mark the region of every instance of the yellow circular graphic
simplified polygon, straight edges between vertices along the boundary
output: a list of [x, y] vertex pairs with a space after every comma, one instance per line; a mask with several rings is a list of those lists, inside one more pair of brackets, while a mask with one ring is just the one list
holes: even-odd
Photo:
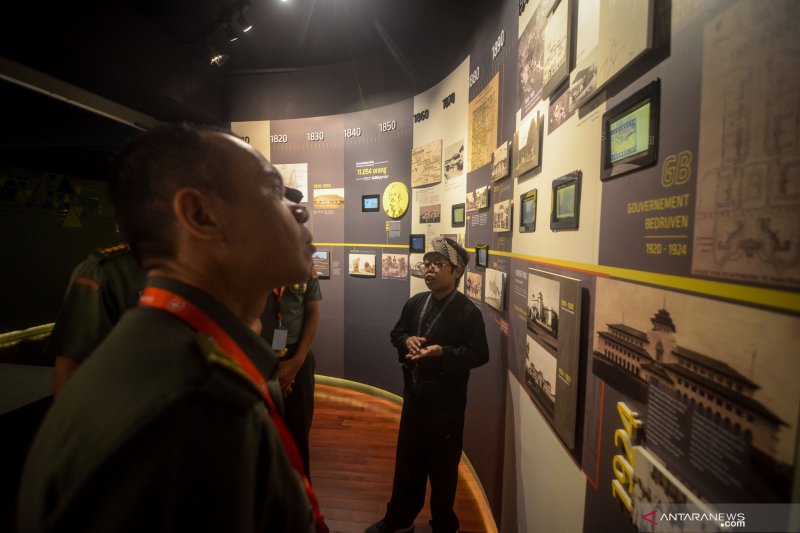
[[396, 219], [402, 217], [408, 208], [409, 202], [408, 190], [405, 184], [401, 182], [393, 182], [387, 186], [383, 193], [383, 206], [384, 210], [389, 217]]

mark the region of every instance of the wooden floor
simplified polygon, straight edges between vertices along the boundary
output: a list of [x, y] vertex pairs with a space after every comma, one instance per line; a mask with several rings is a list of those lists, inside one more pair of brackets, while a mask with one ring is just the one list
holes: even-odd
[[[359, 392], [317, 383], [316, 387], [314, 420], [311, 432], [310, 454], [312, 482], [331, 531], [343, 533], [362, 533], [366, 527], [383, 517], [391, 491], [395, 451], [400, 413], [400, 407], [392, 402]], [[481, 492], [469, 470], [462, 461], [460, 467], [455, 509], [461, 523], [460, 532], [496, 532], [496, 528]], [[430, 515], [427, 497], [426, 504], [415, 523], [417, 532], [431, 532], [428, 522]]]

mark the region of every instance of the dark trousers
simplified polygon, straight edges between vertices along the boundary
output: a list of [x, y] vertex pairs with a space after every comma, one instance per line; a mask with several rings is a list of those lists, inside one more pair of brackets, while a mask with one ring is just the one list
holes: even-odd
[[285, 421], [288, 429], [294, 439], [304, 465], [306, 474], [310, 480], [309, 435], [313, 417], [315, 380], [314, 382], [315, 362], [313, 353], [309, 352], [303, 364], [295, 377], [291, 393], [284, 399]]
[[454, 532], [458, 530], [459, 521], [453, 509], [458, 478], [458, 467], [462, 452], [464, 415], [446, 415], [417, 412], [408, 407], [408, 399], [402, 411], [398, 438], [392, 495], [387, 507], [386, 520], [402, 527], [412, 524], [423, 507], [428, 477], [431, 484], [431, 524], [434, 532]]

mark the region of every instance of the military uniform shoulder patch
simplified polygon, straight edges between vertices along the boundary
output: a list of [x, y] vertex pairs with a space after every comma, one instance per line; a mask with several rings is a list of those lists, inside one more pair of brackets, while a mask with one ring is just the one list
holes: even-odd
[[130, 246], [126, 243], [119, 243], [114, 245], [101, 248], [95, 250], [103, 259], [108, 258], [116, 256], [126, 252], [130, 251]]
[[233, 357], [223, 350], [213, 338], [203, 333], [198, 333], [195, 337], [195, 341], [201, 353], [209, 363], [227, 370], [241, 378], [257, 392], [260, 392], [256, 385]]

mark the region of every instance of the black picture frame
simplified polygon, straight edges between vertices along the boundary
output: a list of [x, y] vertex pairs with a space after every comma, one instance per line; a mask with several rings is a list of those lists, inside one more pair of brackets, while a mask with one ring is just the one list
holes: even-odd
[[410, 234], [409, 239], [409, 253], [425, 253], [425, 234]]
[[578, 229], [579, 224], [582, 172], [578, 170], [556, 179], [552, 183], [552, 195], [550, 228], [554, 231]]
[[537, 209], [537, 189], [533, 189], [520, 195], [520, 213], [519, 232], [522, 233], [535, 232]]
[[475, 247], [476, 256], [475, 257], [475, 262], [476, 266], [484, 268], [488, 267], [489, 244], [476, 244]]
[[370, 194], [368, 195], [362, 195], [361, 200], [361, 212], [376, 212], [380, 210], [380, 194]]
[[603, 181], [657, 164], [658, 155], [660, 104], [660, 79], [657, 78], [610, 110], [603, 115], [601, 141], [601, 180]]
[[451, 212], [451, 227], [464, 227], [466, 214], [465, 209], [465, 203], [460, 203], [452, 205]]

